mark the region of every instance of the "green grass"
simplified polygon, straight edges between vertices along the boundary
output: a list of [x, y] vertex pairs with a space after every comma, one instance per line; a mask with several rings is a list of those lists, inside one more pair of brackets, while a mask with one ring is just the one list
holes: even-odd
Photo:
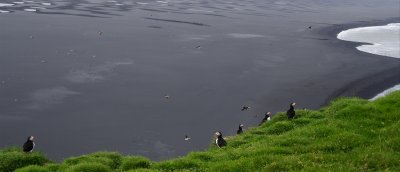
[[288, 121], [284, 113], [279, 113], [272, 118], [272, 120], [258, 127], [252, 128], [244, 132], [244, 134], [227, 138], [228, 146], [220, 149], [212, 145], [207, 151], [197, 152], [192, 152], [183, 157], [159, 162], [153, 162], [144, 157], [132, 156], [123, 156], [114, 152], [100, 152], [66, 159], [62, 162], [57, 164], [50, 161], [41, 154], [37, 152], [26, 154], [15, 148], [8, 148], [0, 150], [0, 171], [12, 171], [18, 168], [17, 172], [45, 172], [50, 171], [73, 172], [78, 171], [82, 172], [91, 171], [105, 172], [112, 171], [144, 171], [233, 171], [310, 171], [400, 171], [400, 92], [396, 92], [372, 102], [356, 98], [340, 98], [334, 101], [330, 105], [319, 110], [297, 110], [297, 115], [295, 119]]
[[49, 162], [51, 162], [46, 158], [40, 152], [26, 153], [22, 152], [21, 148], [12, 147], [8, 148], [7, 148], [0, 150], [0, 172], [7, 172], [12, 171], [16, 169], [30, 165], [43, 165]]

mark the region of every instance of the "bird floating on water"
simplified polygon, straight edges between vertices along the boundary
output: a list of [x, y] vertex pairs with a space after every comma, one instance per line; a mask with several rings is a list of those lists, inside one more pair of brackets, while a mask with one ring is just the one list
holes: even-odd
[[242, 111], [250, 109], [252, 107], [247, 106], [243, 106], [241, 110]]
[[187, 141], [191, 139], [191, 138], [186, 135], [185, 136], [184, 140]]

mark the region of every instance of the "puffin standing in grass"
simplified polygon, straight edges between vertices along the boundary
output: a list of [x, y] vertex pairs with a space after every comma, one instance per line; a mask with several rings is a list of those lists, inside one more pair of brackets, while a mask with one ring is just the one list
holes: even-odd
[[260, 125], [267, 121], [270, 121], [271, 119], [271, 112], [266, 112], [264, 117], [261, 123], [260, 124]]
[[238, 130], [237, 129], [237, 134], [242, 134], [243, 132], [242, 126], [243, 127], [245, 126], [242, 124], [240, 124]]
[[35, 146], [35, 143], [33, 141], [34, 137], [33, 136], [29, 136], [27, 140], [24, 144], [23, 147], [23, 151], [26, 152], [32, 152]]
[[294, 102], [290, 104], [290, 107], [288, 111], [287, 109], [287, 113], [288, 119], [293, 119], [295, 115], [294, 105], [295, 107], [296, 103]]
[[227, 143], [223, 138], [221, 132], [216, 132], [215, 134], [217, 137], [215, 141], [216, 145], [220, 148], [223, 147], [227, 145]]

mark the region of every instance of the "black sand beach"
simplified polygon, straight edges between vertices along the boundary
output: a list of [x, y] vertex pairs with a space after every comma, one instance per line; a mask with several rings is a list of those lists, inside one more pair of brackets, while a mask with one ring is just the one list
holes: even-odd
[[[233, 135], [239, 123], [249, 126], [257, 125], [262, 119], [265, 111], [285, 111], [291, 102], [296, 101], [300, 108], [318, 108], [331, 99], [340, 96], [357, 96], [368, 98], [391, 86], [400, 82], [400, 60], [361, 52], [356, 49], [357, 44], [336, 39], [336, 34], [345, 29], [391, 23], [400, 21], [398, 0], [320, 1], [311, 0], [291, 1], [210, 1], [132, 1], [124, 0], [114, 1], [78, 0], [74, 1], [51, 1], [51, 5], [41, 5], [40, 1], [0, 8], [12, 12], [0, 14], [0, 147], [22, 144], [28, 135], [36, 136], [37, 148], [56, 160], [75, 155], [102, 150], [119, 151], [125, 154], [139, 154], [157, 160], [183, 155], [190, 151], [208, 148], [213, 133], [218, 130], [227, 135]], [[23, 11], [31, 6], [47, 8], [31, 12]], [[239, 111], [243, 105], [252, 106], [249, 111]], [[183, 141], [186, 134], [191, 137], [191, 141]]]
[[[400, 71], [399, 60], [384, 56], [374, 55], [373, 55], [393, 61], [394, 65], [393, 67], [389, 67], [380, 71], [374, 72], [371, 74], [367, 74], [363, 77], [357, 79], [338, 89], [331, 94], [325, 102], [325, 104], [331, 100], [343, 96], [355, 96], [367, 99], [374, 97], [377, 94], [395, 85], [400, 83]], [[365, 22], [358, 22], [343, 24], [339, 27], [333, 27], [321, 29], [319, 34], [328, 35], [335, 37], [340, 31], [359, 27], [375, 26], [384, 25], [388, 23], [398, 23], [400, 20], [400, 18], [390, 18], [392, 19], [381, 20], [377, 20]], [[347, 42], [343, 43], [345, 41], [337, 40], [339, 44], [346, 44], [350, 49], [364, 44], [364, 43]], [[370, 55], [372, 54], [364, 53]]]

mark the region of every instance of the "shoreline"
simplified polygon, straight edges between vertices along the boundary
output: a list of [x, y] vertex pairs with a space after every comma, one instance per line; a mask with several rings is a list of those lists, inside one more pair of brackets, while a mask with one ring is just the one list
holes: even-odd
[[361, 97], [359, 98], [369, 99], [386, 90], [400, 83], [400, 60], [390, 57], [373, 54], [360, 51], [355, 48], [358, 46], [363, 45], [368, 43], [362, 43], [345, 41], [337, 39], [337, 34], [342, 31], [354, 28], [372, 26], [377, 26], [392, 23], [400, 22], [400, 18], [395, 17], [383, 20], [363, 21], [358, 21], [350, 23], [340, 24], [333, 26], [324, 28], [317, 30], [316, 34], [323, 35], [330, 37], [330, 39], [340, 42], [346, 47], [354, 50], [352, 51], [358, 52], [365, 53], [369, 55], [376, 56], [376, 58], [385, 58], [389, 60], [392, 60], [399, 65], [369, 74], [365, 74], [365, 75], [357, 79], [352, 81], [337, 89], [333, 93], [329, 94], [325, 101], [321, 105], [321, 107], [328, 105], [330, 101], [340, 97]]
[[[3, 144], [19, 143], [22, 136], [32, 133], [40, 139], [42, 149], [54, 160], [99, 150], [113, 150], [129, 154], [136, 154], [159, 160], [185, 155], [189, 152], [208, 148], [210, 135], [218, 130], [227, 135], [233, 135], [239, 122], [249, 126], [257, 126], [262, 119], [254, 114], [264, 114], [265, 110], [276, 112], [286, 110], [288, 102], [297, 101], [300, 108], [317, 109], [331, 94], [353, 82], [365, 77], [369, 86], [368, 77], [393, 68], [397, 61], [360, 52], [355, 48], [354, 43], [337, 40], [336, 34], [350, 26], [336, 24], [354, 22], [355, 27], [362, 25], [371, 25], [371, 22], [356, 22], [360, 20], [385, 19], [398, 16], [385, 9], [368, 8], [356, 3], [345, 13], [331, 13], [342, 10], [340, 1], [317, 5], [309, 9], [317, 13], [288, 10], [297, 8], [289, 4], [281, 4], [285, 9], [277, 8], [272, 1], [259, 4], [243, 2], [256, 10], [245, 12], [227, 9], [215, 13], [227, 18], [194, 14], [190, 15], [170, 12], [182, 12], [196, 4], [171, 3], [173, 7], [163, 12], [136, 10], [121, 12], [121, 17], [107, 18], [89, 18], [61, 15], [33, 15], [34, 13], [17, 12], [3, 17], [7, 26], [0, 36], [4, 38], [2, 78], [10, 78], [4, 86], [3, 107], [2, 113], [20, 118], [1, 120], [4, 137], [8, 138]], [[142, 18], [150, 15], [178, 21], [204, 23], [213, 27], [199, 27], [185, 23], [148, 20]], [[207, 6], [240, 7], [239, 4], [227, 4], [210, 1]], [[195, 140], [189, 144], [181, 140], [186, 133]], [[78, 9], [60, 10], [55, 11], [89, 14]], [[239, 111], [242, 105], [251, 105], [252, 111], [244, 112]], [[114, 67], [127, 61], [133, 61], [132, 66]], [[318, 34], [323, 29], [336, 30], [330, 34]], [[72, 81], [70, 76], [81, 78], [88, 82]], [[90, 4], [82, 2], [83, 7], [94, 6], [98, 3]], [[116, 9], [107, 9], [103, 12], [116, 13]], [[167, 101], [162, 97], [167, 94], [173, 98]], [[359, 15], [358, 11], [367, 11], [368, 15]], [[48, 104], [55, 97], [58, 104]], [[159, 5], [149, 6], [153, 9], [160, 9]], [[79, 135], [71, 134], [77, 131], [85, 132]], [[41, 109], [27, 109], [39, 105]], [[31, 54], [33, 58], [27, 58], [24, 54]], [[28, 35], [34, 35], [36, 39], [31, 39]], [[331, 9], [338, 4], [338, 10]], [[105, 34], [100, 37], [98, 30]], [[65, 135], [54, 141], [60, 134]], [[148, 26], [158, 26], [156, 30]], [[265, 14], [272, 17], [267, 17], [257, 14]], [[48, 126], [55, 127], [47, 131]], [[358, 9], [357, 14], [351, 9]], [[42, 27], [50, 22], [49, 27]], [[41, 57], [46, 57], [44, 64]], [[69, 27], [77, 24], [81, 26]]]

